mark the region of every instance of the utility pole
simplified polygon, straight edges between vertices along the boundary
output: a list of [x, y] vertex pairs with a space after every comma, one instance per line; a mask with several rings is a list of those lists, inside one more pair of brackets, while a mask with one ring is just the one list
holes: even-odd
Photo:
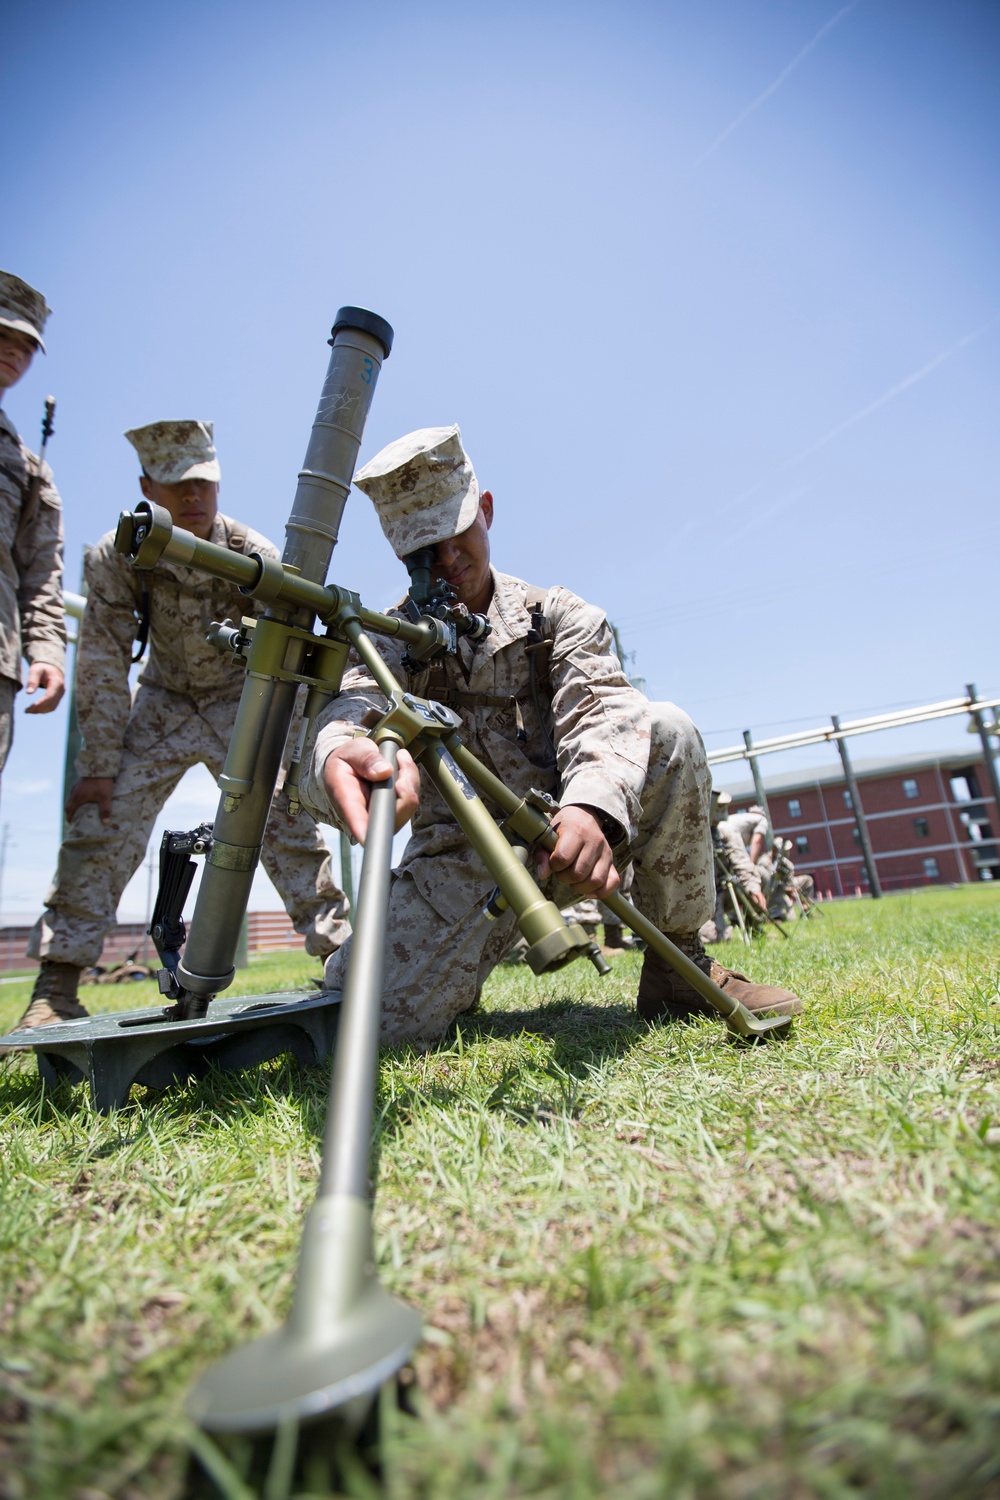
[[10, 823], [4, 823], [0, 837], [0, 925], [2, 925], [2, 893], [7, 851], [10, 840]]
[[147, 884], [145, 930], [139, 952], [144, 960], [147, 952], [153, 905], [153, 884], [154, 874], [158, 861], [157, 851], [153, 847], [151, 843], [147, 851], [146, 867], [147, 873]]
[[625, 654], [618, 628], [610, 619], [608, 623], [614, 640], [616, 652], [623, 671], [632, 686], [645, 695], [646, 691], [646, 680], [644, 676], [638, 675], [629, 675], [628, 662], [631, 661], [634, 670], [636, 655], [635, 651]]
[[867, 825], [864, 815], [857, 783], [848, 751], [845, 738], [841, 737], [839, 716], [832, 714], [831, 719], [850, 797], [853, 812], [856, 819], [863, 860], [867, 874], [871, 896], [876, 899], [881, 898], [882, 892]]

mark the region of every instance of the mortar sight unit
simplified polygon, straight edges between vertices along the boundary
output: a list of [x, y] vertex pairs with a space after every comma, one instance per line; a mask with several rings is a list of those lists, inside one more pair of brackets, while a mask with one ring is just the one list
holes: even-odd
[[[394, 678], [372, 642], [371, 633], [401, 638], [412, 661], [420, 666], [455, 651], [460, 635], [485, 636], [490, 621], [464, 609], [434, 576], [434, 552], [424, 548], [405, 559], [411, 582], [403, 617], [368, 609], [353, 591], [325, 581], [375, 384], [394, 337], [385, 320], [359, 308], [343, 308], [333, 325], [331, 358], [289, 520], [283, 559], [237, 555], [172, 525], [167, 511], [146, 502], [120, 517], [115, 546], [144, 569], [169, 559], [231, 582], [266, 607], [259, 620], [215, 622], [213, 639], [247, 675], [220, 786], [220, 800], [213, 828], [170, 837], [161, 862], [163, 881], [156, 909], [161, 956], [160, 986], [178, 1029], [205, 1016], [212, 999], [233, 982], [235, 952], [298, 692], [306, 687], [304, 715], [286, 784], [291, 810], [298, 805], [298, 763], [316, 718], [338, 692], [351, 647], [386, 698], [384, 712], [368, 733], [389, 767], [389, 778], [371, 787], [369, 821], [333, 1070], [318, 1197], [307, 1219], [292, 1314], [284, 1328], [225, 1360], [202, 1379], [191, 1400], [192, 1416], [212, 1430], [258, 1432], [336, 1411], [349, 1419], [405, 1361], [419, 1334], [419, 1316], [384, 1292], [373, 1272], [368, 1178], [379, 1037], [398, 750], [405, 746], [444, 800], [496, 883], [487, 914], [513, 907], [534, 973], [548, 972], [582, 956], [608, 971], [596, 945], [543, 894], [532, 874], [534, 852], [555, 847], [552, 798], [512, 791], [461, 743], [458, 715], [442, 704], [410, 693]], [[757, 1018], [720, 989], [627, 901], [617, 894], [605, 902], [703, 996], [740, 1039], [785, 1035], [790, 1017]], [[180, 908], [190, 883], [187, 860], [201, 848], [207, 861], [185, 948]], [[495, 805], [500, 824], [481, 798]]]

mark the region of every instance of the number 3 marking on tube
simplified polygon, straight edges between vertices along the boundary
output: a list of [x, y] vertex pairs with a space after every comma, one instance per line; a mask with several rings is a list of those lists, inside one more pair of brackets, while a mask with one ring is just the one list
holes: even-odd
[[370, 384], [372, 381], [374, 368], [372, 359], [366, 356], [363, 360], [363, 368], [362, 379], [363, 383]]

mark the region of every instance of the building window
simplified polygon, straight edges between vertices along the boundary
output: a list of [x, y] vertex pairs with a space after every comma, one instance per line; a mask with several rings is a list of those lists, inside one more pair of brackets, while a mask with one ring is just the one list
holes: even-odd
[[800, 799], [791, 798], [788, 803], [788, 814], [790, 818], [795, 819], [801, 818], [802, 814]]
[[902, 787], [904, 795], [907, 799], [912, 800], [918, 798], [919, 794], [919, 788], [916, 779], [912, 778], [907, 778], [903, 780]]
[[842, 794], [844, 806], [849, 809], [853, 809], [853, 804], [850, 791], [848, 789], [844, 789]]
[[932, 880], [938, 879], [940, 874], [937, 860], [933, 857], [927, 857], [923, 859], [923, 868], [925, 877]]
[[918, 837], [924, 838], [929, 837], [930, 831], [928, 819], [923, 817], [918, 817], [913, 820], [914, 829]]
[[978, 779], [974, 769], [970, 768], [965, 772], [956, 774], [950, 778], [950, 785], [954, 799], [959, 802], [967, 802], [979, 799], [981, 795]]
[[971, 811], [965, 811], [960, 814], [960, 820], [966, 827], [970, 841], [977, 842], [993, 839], [992, 825], [987, 821], [984, 807]]
[[805, 835], [798, 835], [795, 839], [796, 848], [799, 854], [806, 854], [809, 849], [809, 838]]

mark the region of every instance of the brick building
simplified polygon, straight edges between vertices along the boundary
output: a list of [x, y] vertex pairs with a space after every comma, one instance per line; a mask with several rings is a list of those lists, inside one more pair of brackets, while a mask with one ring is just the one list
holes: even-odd
[[[863, 811], [875, 857], [879, 878], [885, 891], [1000, 878], [1000, 814], [992, 798], [984, 758], [943, 752], [853, 761]], [[831, 767], [764, 777], [764, 787], [775, 832], [793, 841], [797, 872], [812, 874], [825, 897], [867, 893], [868, 884], [856, 821], [841, 764]], [[725, 786], [734, 796], [734, 810], [745, 808], [755, 799], [753, 783]]]
[[[296, 932], [285, 910], [247, 913], [248, 951], [250, 955], [304, 948], [304, 938]], [[146, 934], [146, 924], [142, 922], [124, 922], [117, 925], [106, 937], [100, 960], [106, 967], [135, 953], [142, 962], [155, 961], [155, 948]], [[30, 925], [0, 927], [0, 971], [33, 969], [36, 962], [24, 956], [31, 929]]]

